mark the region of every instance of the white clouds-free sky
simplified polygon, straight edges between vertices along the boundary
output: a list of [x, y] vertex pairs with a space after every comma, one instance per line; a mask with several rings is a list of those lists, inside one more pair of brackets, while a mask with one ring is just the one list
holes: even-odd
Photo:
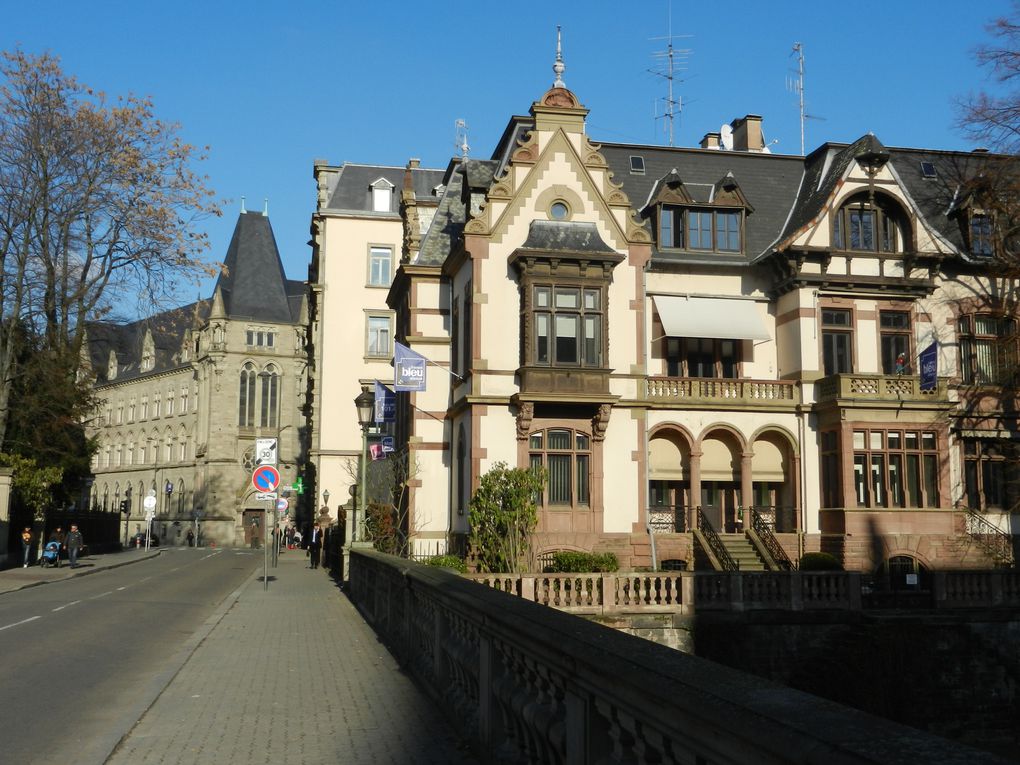
[[[151, 95], [160, 118], [180, 122], [186, 140], [211, 149], [203, 168], [218, 195], [229, 200], [223, 218], [203, 222], [211, 240], [210, 259], [223, 258], [243, 195], [249, 209], [261, 209], [265, 198], [288, 277], [305, 279], [310, 256], [308, 228], [315, 201], [312, 160], [404, 165], [411, 156], [442, 169], [454, 153], [455, 120], [466, 120], [472, 156], [487, 157], [511, 114], [524, 114], [552, 83], [556, 25], [562, 25], [566, 84], [589, 110], [588, 133], [594, 141], [667, 143], [660, 115], [667, 85], [653, 73], [669, 27], [669, 0], [519, 3], [449, 0], [356, 3], [340, 0], [140, 2], [136, 0], [34, 3], [0, 0], [0, 48], [59, 55], [65, 70], [106, 93]], [[861, 0], [853, 4], [810, 1], [714, 3], [672, 0], [674, 48], [691, 50], [674, 85], [684, 107], [675, 126], [675, 145], [695, 146], [703, 134], [747, 113], [760, 114], [774, 153], [800, 153], [797, 96], [786, 87], [796, 68], [793, 43], [805, 45], [807, 111], [824, 119], [807, 122], [807, 151], [825, 141], [850, 141], [871, 130], [888, 146], [973, 149], [955, 127], [954, 99], [991, 85], [987, 72], [975, 66], [973, 48], [989, 39], [985, 25], [1011, 9], [1008, 0], [962, 4], [945, 0]]]

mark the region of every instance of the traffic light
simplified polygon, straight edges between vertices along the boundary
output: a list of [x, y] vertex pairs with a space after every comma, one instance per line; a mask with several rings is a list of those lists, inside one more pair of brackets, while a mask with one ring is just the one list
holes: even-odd
[[130, 499], [125, 499], [120, 502], [120, 511], [126, 513], [130, 511], [131, 504]]

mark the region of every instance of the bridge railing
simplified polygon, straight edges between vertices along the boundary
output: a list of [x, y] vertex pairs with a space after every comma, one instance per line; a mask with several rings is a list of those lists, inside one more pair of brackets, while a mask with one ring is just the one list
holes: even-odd
[[[696, 611], [813, 610], [860, 611], [870, 583], [865, 582], [859, 572], [790, 572], [673, 572], [562, 574], [472, 574], [465, 578], [537, 603], [568, 612], [584, 615], [610, 615], [614, 613], [692, 613]], [[937, 609], [1004, 607], [1020, 608], [1020, 570], [988, 570], [984, 571], [936, 571], [931, 575], [931, 589], [918, 593], [916, 606]]]
[[454, 573], [371, 551], [353, 550], [348, 593], [368, 623], [473, 746], [481, 761], [499, 763], [702, 763], [706, 765], [803, 763], [807, 765], [937, 762], [952, 765], [994, 763], [1000, 759], [603, 626], [466, 580]]

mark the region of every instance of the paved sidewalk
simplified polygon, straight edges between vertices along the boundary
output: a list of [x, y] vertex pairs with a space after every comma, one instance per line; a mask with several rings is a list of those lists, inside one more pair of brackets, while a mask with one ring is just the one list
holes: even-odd
[[476, 762], [460, 744], [432, 702], [416, 688], [325, 571], [308, 569], [304, 555], [284, 554], [277, 569], [270, 568], [269, 590], [265, 591], [260, 568], [207, 623], [208, 632], [181, 670], [111, 756], [106, 765], [248, 765], [255, 763], [299, 765], [381, 763], [454, 765]]
[[148, 551], [135, 549], [105, 554], [90, 555], [79, 558], [79, 567], [72, 570], [66, 560], [60, 560], [60, 567], [44, 567], [37, 564], [24, 568], [20, 566], [0, 571], [0, 594], [30, 587], [90, 574], [158, 556], [160, 552], [157, 547]]

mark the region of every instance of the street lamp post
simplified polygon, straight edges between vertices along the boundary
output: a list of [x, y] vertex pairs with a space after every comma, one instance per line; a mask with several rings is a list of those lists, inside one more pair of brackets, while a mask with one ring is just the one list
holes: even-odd
[[358, 421], [362, 430], [362, 452], [358, 498], [355, 508], [361, 507], [359, 514], [356, 508], [352, 541], [363, 541], [367, 509], [367, 441], [368, 429], [373, 419], [375, 398], [368, 385], [362, 385], [362, 391], [354, 400], [357, 411]]

